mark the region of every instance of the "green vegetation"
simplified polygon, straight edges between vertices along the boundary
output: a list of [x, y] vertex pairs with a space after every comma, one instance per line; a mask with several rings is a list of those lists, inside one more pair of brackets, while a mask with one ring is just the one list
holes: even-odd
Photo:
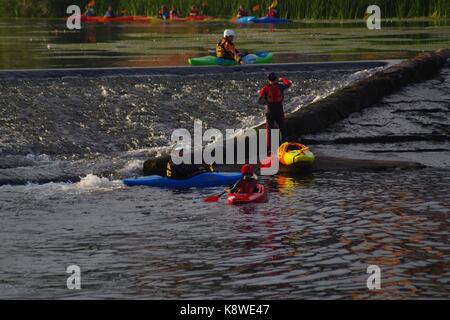
[[[283, 17], [294, 19], [361, 19], [364, 15], [366, 9], [369, 5], [376, 4], [382, 8], [382, 17], [387, 18], [439, 17], [450, 17], [450, 0], [279, 0], [279, 8]], [[240, 4], [245, 4], [248, 9], [260, 4], [260, 11], [255, 11], [254, 15], [265, 15], [267, 8], [272, 1], [267, 0], [137, 0], [96, 0], [96, 12], [101, 15], [105, 12], [107, 6], [112, 5], [118, 10], [126, 8], [129, 15], [142, 15], [155, 16], [161, 4], [176, 5], [185, 13], [189, 11], [190, 6], [195, 5], [204, 10], [204, 14], [226, 18], [235, 15]], [[71, 4], [76, 4], [84, 8], [88, 1], [69, 0], [0, 0], [0, 16], [9, 17], [64, 17], [67, 6]]]

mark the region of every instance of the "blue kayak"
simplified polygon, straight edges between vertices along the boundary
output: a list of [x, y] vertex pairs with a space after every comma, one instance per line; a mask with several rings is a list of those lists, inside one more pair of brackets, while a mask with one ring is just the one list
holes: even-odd
[[281, 18], [262, 17], [261, 18], [257, 18], [252, 20], [253, 23], [270, 24], [279, 24], [292, 22], [290, 20]]
[[232, 185], [242, 178], [242, 173], [203, 173], [185, 180], [178, 180], [170, 179], [159, 176], [151, 176], [132, 179], [127, 179], [122, 182], [129, 187], [135, 186], [146, 186], [163, 188], [178, 189], [200, 188], [204, 188], [220, 186]]
[[242, 17], [237, 19], [236, 22], [237, 23], [251, 23], [252, 21], [253, 20], [257, 18], [256, 16], [245, 16], [247, 17]]

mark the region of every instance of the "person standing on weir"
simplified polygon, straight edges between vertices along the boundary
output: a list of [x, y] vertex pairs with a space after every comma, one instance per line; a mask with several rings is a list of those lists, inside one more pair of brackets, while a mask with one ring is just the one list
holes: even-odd
[[285, 78], [279, 77], [274, 73], [271, 73], [268, 78], [268, 83], [264, 85], [260, 93], [258, 101], [259, 105], [267, 105], [266, 116], [266, 128], [267, 132], [266, 139], [267, 146], [269, 154], [271, 151], [271, 130], [278, 128], [281, 134], [281, 144], [286, 139], [285, 134], [285, 118], [283, 105], [284, 99], [284, 91], [290, 88], [293, 83], [289, 80]]

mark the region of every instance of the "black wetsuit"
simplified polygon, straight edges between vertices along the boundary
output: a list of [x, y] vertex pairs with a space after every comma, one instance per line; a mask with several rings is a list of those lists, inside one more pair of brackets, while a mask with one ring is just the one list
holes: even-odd
[[166, 177], [177, 180], [181, 180], [188, 179], [196, 175], [203, 173], [210, 172], [214, 172], [214, 167], [204, 164], [205, 165], [183, 164], [176, 165], [170, 160], [167, 164]]

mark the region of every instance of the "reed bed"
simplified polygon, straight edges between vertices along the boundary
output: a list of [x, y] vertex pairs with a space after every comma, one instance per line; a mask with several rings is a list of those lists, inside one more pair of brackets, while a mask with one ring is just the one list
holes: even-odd
[[[426, 17], [442, 18], [450, 16], [450, 0], [279, 0], [278, 8], [282, 17], [293, 19], [361, 19], [364, 15], [366, 9], [369, 5], [376, 4], [380, 6], [383, 18], [403, 18]], [[128, 15], [140, 15], [155, 16], [162, 4], [170, 5], [177, 5], [183, 13], [187, 13], [192, 5], [196, 5], [204, 14], [224, 18], [229, 18], [235, 15], [241, 3], [248, 8], [253, 8], [253, 15], [261, 16], [265, 14], [272, 0], [95, 0], [95, 7], [98, 14], [102, 15], [110, 4], [118, 11], [125, 9]], [[71, 0], [0, 0], [0, 16], [15, 17], [64, 17], [67, 6], [71, 4], [77, 4], [84, 8], [89, 1]]]

